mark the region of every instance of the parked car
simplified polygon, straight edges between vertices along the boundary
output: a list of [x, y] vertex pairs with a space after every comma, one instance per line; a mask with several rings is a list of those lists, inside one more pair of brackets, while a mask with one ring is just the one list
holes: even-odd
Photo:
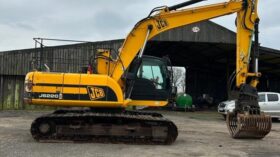
[[[279, 93], [269, 92], [260, 92], [258, 93], [259, 97], [259, 104], [261, 111], [265, 112], [265, 114], [270, 115], [273, 119], [277, 119], [280, 120], [280, 95]], [[224, 101], [219, 104], [218, 107], [218, 112], [223, 115], [224, 118], [226, 118], [227, 113], [233, 111], [235, 107], [236, 100], [227, 100], [229, 101]]]

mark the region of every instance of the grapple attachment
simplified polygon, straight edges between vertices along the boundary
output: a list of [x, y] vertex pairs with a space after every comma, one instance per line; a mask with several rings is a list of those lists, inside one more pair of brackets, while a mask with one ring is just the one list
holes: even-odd
[[261, 110], [258, 103], [258, 94], [256, 88], [246, 84], [244, 84], [241, 88], [239, 94], [239, 96], [236, 102], [234, 112], [231, 112], [227, 114], [227, 118], [226, 120], [227, 126], [231, 136], [234, 138], [239, 139], [245, 138], [252, 139], [261, 139], [263, 138], [270, 132], [272, 124], [272, 121], [270, 116], [264, 114]]
[[253, 139], [261, 139], [263, 138], [270, 132], [272, 124], [270, 116], [263, 114], [265, 113], [261, 113], [258, 115], [252, 115], [247, 113], [243, 114], [237, 113], [239, 114], [229, 113], [227, 115], [226, 123], [227, 121], [227, 126], [231, 136], [236, 139], [248, 138]]

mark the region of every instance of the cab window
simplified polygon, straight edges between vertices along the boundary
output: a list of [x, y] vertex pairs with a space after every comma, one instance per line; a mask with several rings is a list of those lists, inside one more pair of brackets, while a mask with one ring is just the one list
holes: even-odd
[[278, 101], [279, 99], [277, 94], [267, 94], [268, 100], [269, 102]]
[[138, 72], [137, 75], [138, 78], [142, 78], [147, 79], [151, 81], [152, 81], [156, 88], [157, 89], [166, 89], [166, 71], [167, 73], [166, 65], [159, 60], [144, 59], [146, 60], [143, 60]]

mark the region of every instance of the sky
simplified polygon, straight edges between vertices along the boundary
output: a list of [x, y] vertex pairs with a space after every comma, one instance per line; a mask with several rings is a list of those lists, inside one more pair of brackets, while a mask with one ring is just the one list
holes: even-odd
[[[151, 9], [157, 6], [165, 5], [170, 6], [187, 0], [45, 0], [41, 1], [35, 0], [0, 0], [0, 51], [14, 50], [18, 49], [33, 48], [34, 44], [32, 38], [36, 37], [77, 40], [90, 41], [97, 41], [119, 39], [125, 38], [136, 22], [147, 16]], [[262, 46], [268, 47], [280, 50], [280, 44], [279, 40], [280, 32], [280, 5], [279, 0], [259, 0], [259, 15], [261, 19], [260, 28], [260, 41]], [[235, 14], [221, 18], [211, 20], [231, 30], [235, 31]], [[208, 0], [197, 5], [201, 5], [227, 1], [228, 0]], [[51, 42], [47, 42], [46, 45], [63, 45], [72, 43]]]

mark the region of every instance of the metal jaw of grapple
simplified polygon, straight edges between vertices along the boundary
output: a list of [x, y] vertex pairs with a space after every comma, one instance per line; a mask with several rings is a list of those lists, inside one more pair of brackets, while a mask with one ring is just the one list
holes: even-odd
[[245, 138], [258, 139], [264, 138], [270, 131], [271, 130], [272, 122], [271, 117], [267, 115], [260, 111], [260, 108], [258, 103], [258, 99], [257, 90], [249, 85], [243, 85], [241, 88], [234, 112], [230, 113], [227, 114], [227, 118], [226, 120], [227, 126], [231, 136], [234, 138], [239, 139]]

